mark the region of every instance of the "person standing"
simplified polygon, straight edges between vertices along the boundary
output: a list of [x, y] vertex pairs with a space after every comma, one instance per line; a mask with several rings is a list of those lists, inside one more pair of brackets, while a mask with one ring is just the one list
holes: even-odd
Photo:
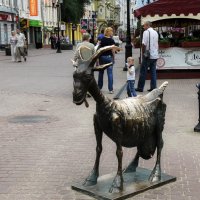
[[15, 31], [11, 31], [10, 43], [11, 47], [11, 51], [12, 61], [15, 62], [17, 61], [16, 53], [16, 49], [17, 39]]
[[56, 39], [54, 34], [50, 34], [52, 35], [50, 36], [49, 40], [51, 43], [51, 49], [55, 49], [56, 43]]
[[103, 28], [97, 38], [97, 41], [101, 41], [101, 40], [104, 36], [104, 30]]
[[[110, 50], [105, 52], [99, 57], [99, 64], [101, 65], [109, 63], [112, 63], [112, 65], [107, 68], [108, 82], [108, 89], [110, 94], [113, 94], [113, 67], [115, 56], [115, 52], [114, 50]], [[99, 47], [99, 48], [108, 46], [113, 45], [115, 45], [115, 43], [113, 39], [112, 38], [113, 34], [113, 30], [111, 27], [107, 27], [104, 32], [104, 36], [101, 40]], [[104, 70], [100, 71], [99, 70], [98, 81], [98, 85], [101, 90], [103, 87], [103, 80]]]
[[17, 39], [16, 50], [17, 58], [18, 62], [21, 62], [21, 56], [23, 56], [25, 63], [26, 61], [26, 57], [24, 49], [26, 39], [24, 34], [22, 33], [21, 32], [18, 28], [17, 30], [17, 34], [16, 35]]
[[135, 83], [135, 71], [134, 62], [134, 58], [132, 57], [128, 57], [127, 60], [127, 91], [128, 97], [136, 97], [137, 95], [135, 91], [134, 85]]
[[[150, 91], [151, 91], [157, 87], [157, 79], [156, 68], [156, 64], [158, 57], [158, 33], [151, 27], [152, 25], [152, 23], [148, 21], [144, 23], [144, 27], [145, 31], [143, 32], [142, 49], [143, 56], [142, 58], [142, 62], [140, 70], [139, 80], [138, 82], [138, 86], [136, 89], [136, 91], [141, 92], [143, 92], [144, 87], [148, 68], [150, 69], [151, 76], [150, 89], [147, 90]], [[150, 57], [145, 57], [144, 52], [148, 49], [150, 53]]]
[[82, 40], [82, 42], [77, 44], [77, 46], [75, 52], [74, 59], [75, 63], [73, 64], [76, 65], [78, 64], [74, 64], [79, 62], [81, 58], [80, 59], [79, 48], [82, 46], [84, 46], [90, 49], [86, 49], [88, 50], [84, 52], [83, 53], [82, 55], [85, 60], [89, 59], [95, 52], [95, 48], [94, 44], [90, 43], [89, 40], [90, 42], [90, 37], [91, 37], [89, 33], [83, 33]]

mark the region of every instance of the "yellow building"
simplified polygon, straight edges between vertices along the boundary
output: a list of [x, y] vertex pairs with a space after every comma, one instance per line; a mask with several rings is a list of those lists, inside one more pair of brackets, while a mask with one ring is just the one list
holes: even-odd
[[[116, 32], [120, 24], [120, 7], [116, 5], [115, 0], [91, 0], [91, 4], [86, 6], [85, 11], [85, 15], [84, 13], [83, 19], [87, 19], [87, 22], [93, 22], [93, 18], [95, 17], [95, 21], [97, 22], [94, 33], [96, 37], [101, 31], [103, 29], [106, 27], [111, 26]], [[76, 30], [74, 25], [74, 37], [75, 43], [81, 42], [82, 38], [82, 33], [86, 31], [87, 30], [82, 30], [80, 24], [76, 24]], [[73, 32], [72, 28], [73, 26], [71, 23], [66, 23], [66, 33], [65, 35], [69, 36], [71, 43], [73, 39]], [[91, 27], [91, 25], [86, 28], [92, 31], [93, 25]]]

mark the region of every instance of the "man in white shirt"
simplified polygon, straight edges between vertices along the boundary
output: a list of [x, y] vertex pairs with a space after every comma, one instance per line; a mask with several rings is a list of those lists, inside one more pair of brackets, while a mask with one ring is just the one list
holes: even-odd
[[16, 33], [17, 41], [16, 48], [17, 58], [18, 62], [21, 62], [21, 56], [23, 56], [25, 63], [26, 61], [26, 57], [24, 49], [26, 39], [24, 34], [22, 33], [21, 32], [18, 28], [17, 31], [17, 35]]
[[[152, 23], [148, 21], [144, 23], [144, 27], [145, 31], [143, 33], [142, 47], [142, 51], [143, 55], [142, 62], [140, 70], [140, 74], [138, 84], [138, 88], [137, 86], [136, 91], [143, 92], [144, 87], [147, 73], [148, 68], [150, 69], [151, 77], [150, 89], [147, 91], [151, 91], [157, 87], [157, 83], [156, 66], [156, 62], [158, 58], [158, 33], [151, 27], [152, 25]], [[148, 49], [150, 53], [150, 57], [148, 58], [144, 56], [144, 52]]]

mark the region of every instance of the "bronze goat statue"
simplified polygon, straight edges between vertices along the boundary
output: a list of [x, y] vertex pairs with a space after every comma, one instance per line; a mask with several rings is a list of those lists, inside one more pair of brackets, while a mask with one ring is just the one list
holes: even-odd
[[[91, 186], [96, 184], [99, 173], [99, 168], [100, 156], [102, 152], [102, 136], [103, 132], [112, 140], [116, 143], [117, 148], [116, 153], [118, 161], [118, 169], [112, 185], [109, 192], [113, 192], [113, 189], [119, 191], [123, 191], [123, 173], [134, 172], [138, 166], [139, 158], [148, 159], [152, 158], [157, 148], [157, 158], [155, 166], [150, 175], [149, 180], [151, 182], [156, 182], [161, 180], [161, 169], [160, 165], [161, 153], [163, 146], [162, 132], [164, 127], [165, 119], [166, 104], [162, 101], [163, 93], [168, 83], [169, 82], [164, 82], [160, 87], [143, 96], [133, 97], [120, 100], [112, 100], [103, 95], [99, 89], [94, 77], [93, 71], [98, 70], [103, 70], [111, 64], [108, 64], [94, 67], [96, 61], [101, 54], [106, 51], [111, 49], [118, 50], [116, 46], [109, 46], [99, 49], [89, 60], [80, 59], [73, 75], [74, 82], [73, 101], [76, 105], [81, 105], [84, 101], [88, 107], [88, 104], [86, 98], [87, 91], [91, 94], [96, 102], [96, 112], [94, 115], [94, 127], [97, 145], [96, 150], [96, 158], [94, 166], [90, 174], [86, 179], [84, 183], [85, 186]], [[122, 147], [137, 147], [137, 152], [134, 159], [125, 170], [122, 170], [122, 158], [123, 154]], [[82, 58], [80, 48], [80, 58]]]

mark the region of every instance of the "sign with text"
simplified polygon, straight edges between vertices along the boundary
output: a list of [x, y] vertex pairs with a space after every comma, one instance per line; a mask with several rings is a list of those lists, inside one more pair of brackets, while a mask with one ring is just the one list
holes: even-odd
[[171, 48], [164, 48], [159, 50], [159, 58], [157, 61], [157, 68], [160, 69], [200, 69], [200, 47], [194, 48], [185, 48], [173, 47]]
[[38, 16], [38, 0], [30, 0], [30, 16]]
[[81, 29], [86, 30], [88, 29], [88, 20], [86, 19], [81, 19], [80, 22]]
[[93, 30], [93, 26], [96, 31], [97, 27], [96, 19], [89, 19], [89, 24], [88, 25], [90, 30]]

